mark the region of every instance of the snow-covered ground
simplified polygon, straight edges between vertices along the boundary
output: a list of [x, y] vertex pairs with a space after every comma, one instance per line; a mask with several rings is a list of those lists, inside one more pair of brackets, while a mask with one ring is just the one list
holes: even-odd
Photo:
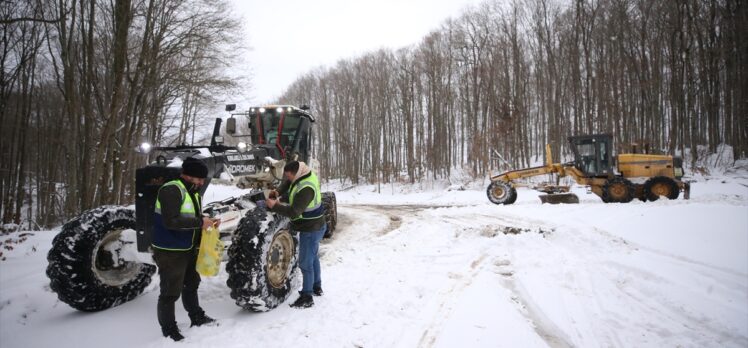
[[[249, 313], [236, 306], [229, 295], [224, 272], [213, 278], [204, 278], [200, 288], [201, 301], [208, 314], [220, 320], [219, 327], [190, 328], [184, 309], [177, 308], [177, 319], [187, 339], [177, 344], [162, 337], [156, 321], [157, 275], [142, 297], [99, 313], [81, 313], [58, 301], [45, 276], [46, 256], [56, 231], [21, 232], [3, 236], [0, 263], [0, 347], [159, 347], [163, 346], [218, 347], [748, 347], [748, 179], [745, 174], [701, 179], [692, 184], [692, 199], [647, 203], [605, 204], [581, 187], [574, 187], [582, 202], [576, 205], [542, 205], [534, 191], [519, 188], [516, 204], [499, 207], [488, 202], [482, 183], [420, 187], [397, 185], [367, 186], [327, 185], [337, 191], [339, 221], [337, 234], [321, 246], [324, 296], [316, 299], [314, 308], [296, 311], [285, 304], [267, 313]], [[206, 202], [237, 193], [237, 189], [216, 185], [208, 191]]]

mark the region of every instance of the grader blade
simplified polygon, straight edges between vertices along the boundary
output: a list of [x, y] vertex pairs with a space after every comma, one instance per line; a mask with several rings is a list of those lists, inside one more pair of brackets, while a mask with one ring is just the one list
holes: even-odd
[[540, 195], [539, 197], [542, 203], [557, 204], [563, 203], [564, 204], [575, 204], [579, 203], [579, 198], [573, 193], [560, 193], [556, 194], [552, 194]]

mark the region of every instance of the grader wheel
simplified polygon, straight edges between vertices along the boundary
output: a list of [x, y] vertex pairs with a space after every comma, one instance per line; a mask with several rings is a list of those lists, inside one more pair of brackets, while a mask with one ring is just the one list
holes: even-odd
[[680, 193], [677, 183], [671, 178], [663, 176], [657, 176], [646, 181], [643, 188], [644, 192], [644, 195], [648, 200], [653, 201], [657, 200], [662, 196], [672, 200], [673, 199], [677, 199]]
[[615, 178], [608, 180], [603, 187], [603, 201], [607, 203], [627, 203], [633, 200], [635, 188], [630, 181], [622, 177], [615, 177]]
[[490, 201], [495, 204], [503, 204], [507, 205], [515, 202], [517, 198], [517, 194], [516, 189], [506, 182], [502, 181], [493, 181], [487, 188], [487, 196]]

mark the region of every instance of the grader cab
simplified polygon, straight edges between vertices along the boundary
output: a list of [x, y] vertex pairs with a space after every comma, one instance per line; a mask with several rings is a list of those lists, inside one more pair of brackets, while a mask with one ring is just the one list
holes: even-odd
[[[517, 197], [515, 180], [525, 178], [555, 173], [557, 179], [568, 175], [578, 184], [586, 186], [606, 203], [627, 203], [637, 198], [643, 201], [653, 201], [662, 196], [672, 199], [679, 198], [680, 191], [684, 191], [684, 198], [688, 199], [690, 195], [690, 184], [681, 180], [683, 176], [682, 159], [673, 156], [630, 153], [613, 156], [612, 136], [608, 134], [573, 136], [568, 138], [571, 150], [574, 156], [573, 161], [565, 163], [551, 163], [550, 145], [546, 145], [546, 162], [544, 166], [509, 171], [491, 177], [491, 183], [487, 189], [487, 195], [490, 201], [496, 204], [513, 204]], [[543, 203], [578, 203], [579, 199], [575, 194], [567, 192], [569, 188], [551, 184], [540, 185], [542, 191], [549, 194], [540, 197]]]

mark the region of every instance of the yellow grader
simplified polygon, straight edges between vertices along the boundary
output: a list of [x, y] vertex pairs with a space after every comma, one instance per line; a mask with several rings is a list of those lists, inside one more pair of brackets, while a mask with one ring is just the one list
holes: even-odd
[[[495, 204], [513, 204], [517, 197], [515, 180], [548, 174], [555, 174], [558, 178], [569, 176], [578, 184], [586, 186], [606, 203], [627, 203], [637, 198], [643, 201], [653, 201], [663, 197], [670, 199], [677, 199], [683, 190], [685, 200], [690, 198], [690, 184], [681, 180], [684, 175], [681, 158], [672, 156], [630, 153], [612, 156], [612, 136], [608, 134], [573, 136], [568, 138], [574, 157], [573, 162], [561, 163], [552, 163], [550, 145], [546, 145], [546, 164], [542, 166], [509, 171], [493, 176], [487, 190], [488, 199]], [[579, 203], [578, 196], [568, 192], [568, 186], [559, 186], [557, 180], [556, 184], [541, 185], [539, 190], [548, 194], [539, 196], [543, 203]]]

